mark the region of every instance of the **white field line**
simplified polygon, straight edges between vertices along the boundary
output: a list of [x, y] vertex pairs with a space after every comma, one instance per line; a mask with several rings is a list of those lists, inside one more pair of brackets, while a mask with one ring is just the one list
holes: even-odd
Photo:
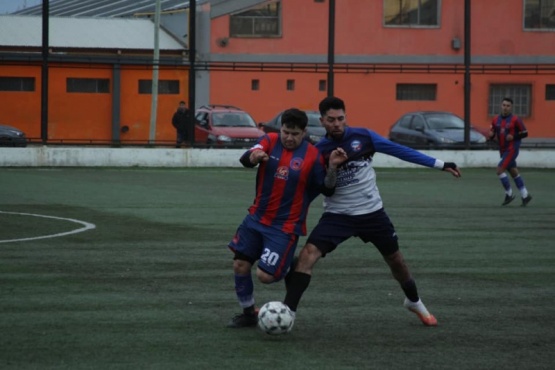
[[27, 238], [0, 240], [0, 244], [3, 243], [13, 242], [28, 241], [50, 238], [60, 237], [64, 236], [78, 233], [97, 228], [95, 224], [90, 223], [74, 219], [59, 217], [36, 214], [26, 213], [10, 212], [0, 211], [0, 214], [10, 214], [26, 216], [46, 218], [67, 221], [83, 225], [83, 227], [66, 232], [54, 234], [40, 236]]

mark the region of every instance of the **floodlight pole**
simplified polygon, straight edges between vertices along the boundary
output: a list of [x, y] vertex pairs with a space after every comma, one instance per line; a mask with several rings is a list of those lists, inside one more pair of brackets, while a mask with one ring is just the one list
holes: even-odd
[[195, 142], [195, 127], [196, 95], [196, 68], [195, 64], [196, 60], [196, 0], [190, 0], [189, 3], [188, 36], [188, 58], [189, 64], [188, 87], [188, 97], [189, 109], [191, 113], [189, 116], [189, 121], [187, 127], [189, 139], [192, 147]]
[[335, 51], [335, 0], [329, 0], [328, 39], [328, 72], [327, 79], [328, 85], [327, 92], [328, 96], [334, 96], [334, 65], [335, 61], [334, 57]]
[[161, 0], [156, 0], [155, 14], [154, 37], [154, 45], [153, 68], [151, 99], [150, 133], [149, 136], [149, 144], [153, 145], [155, 143], [156, 135], [157, 104], [158, 102], [158, 90], [159, 68], [160, 55], [159, 42], [160, 17], [161, 9]]
[[41, 79], [41, 139], [43, 144], [46, 144], [48, 140], [48, 102], [49, 70], [48, 72], [49, 64], [49, 0], [43, 0], [42, 5], [42, 56]]
[[470, 118], [471, 110], [471, 76], [470, 72], [471, 62], [471, 0], [465, 0], [464, 3], [464, 63], [465, 67], [464, 86], [464, 119], [465, 123], [464, 128], [464, 141], [466, 149], [470, 149], [470, 130], [471, 122]]

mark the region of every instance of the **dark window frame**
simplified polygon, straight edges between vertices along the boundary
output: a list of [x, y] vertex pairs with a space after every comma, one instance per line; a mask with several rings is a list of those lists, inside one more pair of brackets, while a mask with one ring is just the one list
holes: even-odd
[[282, 31], [281, 27], [282, 21], [281, 0], [267, 2], [261, 5], [255, 6], [246, 10], [230, 15], [229, 24], [229, 33], [230, 37], [239, 38], [273, 38], [282, 36]]
[[36, 81], [35, 77], [29, 77], [7, 76], [0, 76], [0, 91], [21, 92], [34, 92], [36, 89]]
[[[158, 94], [163, 95], [176, 95], [180, 94], [180, 80], [158, 80]], [[152, 94], [152, 79], [138, 79], [138, 94]]]
[[396, 88], [396, 101], [437, 101], [437, 84], [433, 83], [397, 83]]
[[287, 79], [286, 82], [286, 90], [289, 91], [294, 91], [295, 89], [295, 80], [293, 79]]
[[523, 0], [523, 29], [527, 31], [548, 31], [555, 32], [555, 0]]
[[530, 117], [532, 113], [532, 84], [528, 83], [493, 83], [489, 85], [488, 98], [488, 115], [491, 117], [495, 116], [500, 113], [501, 103], [504, 97], [509, 97], [514, 101], [513, 106], [512, 113], [520, 117]]
[[[441, 0], [383, 0], [383, 27], [392, 27], [411, 28], [415, 27], [422, 28], [440, 28]], [[414, 9], [407, 10], [411, 2], [417, 2], [416, 8]], [[397, 7], [398, 4], [398, 9], [391, 15], [385, 13], [389, 10]], [[428, 4], [432, 8], [429, 10], [425, 10]]]
[[548, 101], [555, 101], [555, 84], [546, 84], [545, 87], [545, 100]]
[[84, 93], [101, 94], [110, 93], [110, 82], [111, 82], [109, 78], [90, 78], [70, 77], [66, 77], [66, 93]]

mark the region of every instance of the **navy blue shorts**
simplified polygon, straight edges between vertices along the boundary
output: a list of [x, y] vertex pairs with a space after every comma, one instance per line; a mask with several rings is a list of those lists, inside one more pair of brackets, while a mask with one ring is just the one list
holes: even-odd
[[398, 239], [393, 225], [383, 208], [372, 213], [354, 216], [348, 215], [329, 213], [324, 213], [318, 223], [309, 236], [308, 242], [313, 244], [322, 252], [323, 256], [331, 252], [341, 243], [351, 237], [359, 237], [364, 243], [371, 242], [376, 247], [383, 256], [388, 256], [398, 251]]
[[249, 215], [247, 215], [237, 230], [235, 236], [228, 246], [236, 255], [240, 255], [240, 259], [246, 260], [253, 264], [258, 260], [258, 268], [273, 276], [277, 280], [283, 278], [288, 271], [294, 256], [299, 236], [295, 234], [288, 234], [276, 228], [264, 225], [256, 221]]
[[501, 154], [501, 159], [499, 163], [498, 162], [498, 167], [500, 167], [507, 170], [517, 167], [516, 160], [520, 151], [512, 149], [511, 150], [507, 150], [502, 153]]

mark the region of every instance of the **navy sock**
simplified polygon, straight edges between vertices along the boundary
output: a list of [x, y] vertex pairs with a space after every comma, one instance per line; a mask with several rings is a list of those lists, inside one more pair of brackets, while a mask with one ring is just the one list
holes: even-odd
[[401, 288], [402, 288], [406, 296], [409, 300], [413, 302], [418, 302], [419, 298], [415, 281], [411, 277], [411, 279], [401, 284]]
[[248, 308], [252, 306], [254, 310], [254, 286], [251, 274], [243, 275], [235, 274], [235, 289], [237, 297], [241, 307], [244, 309]]

